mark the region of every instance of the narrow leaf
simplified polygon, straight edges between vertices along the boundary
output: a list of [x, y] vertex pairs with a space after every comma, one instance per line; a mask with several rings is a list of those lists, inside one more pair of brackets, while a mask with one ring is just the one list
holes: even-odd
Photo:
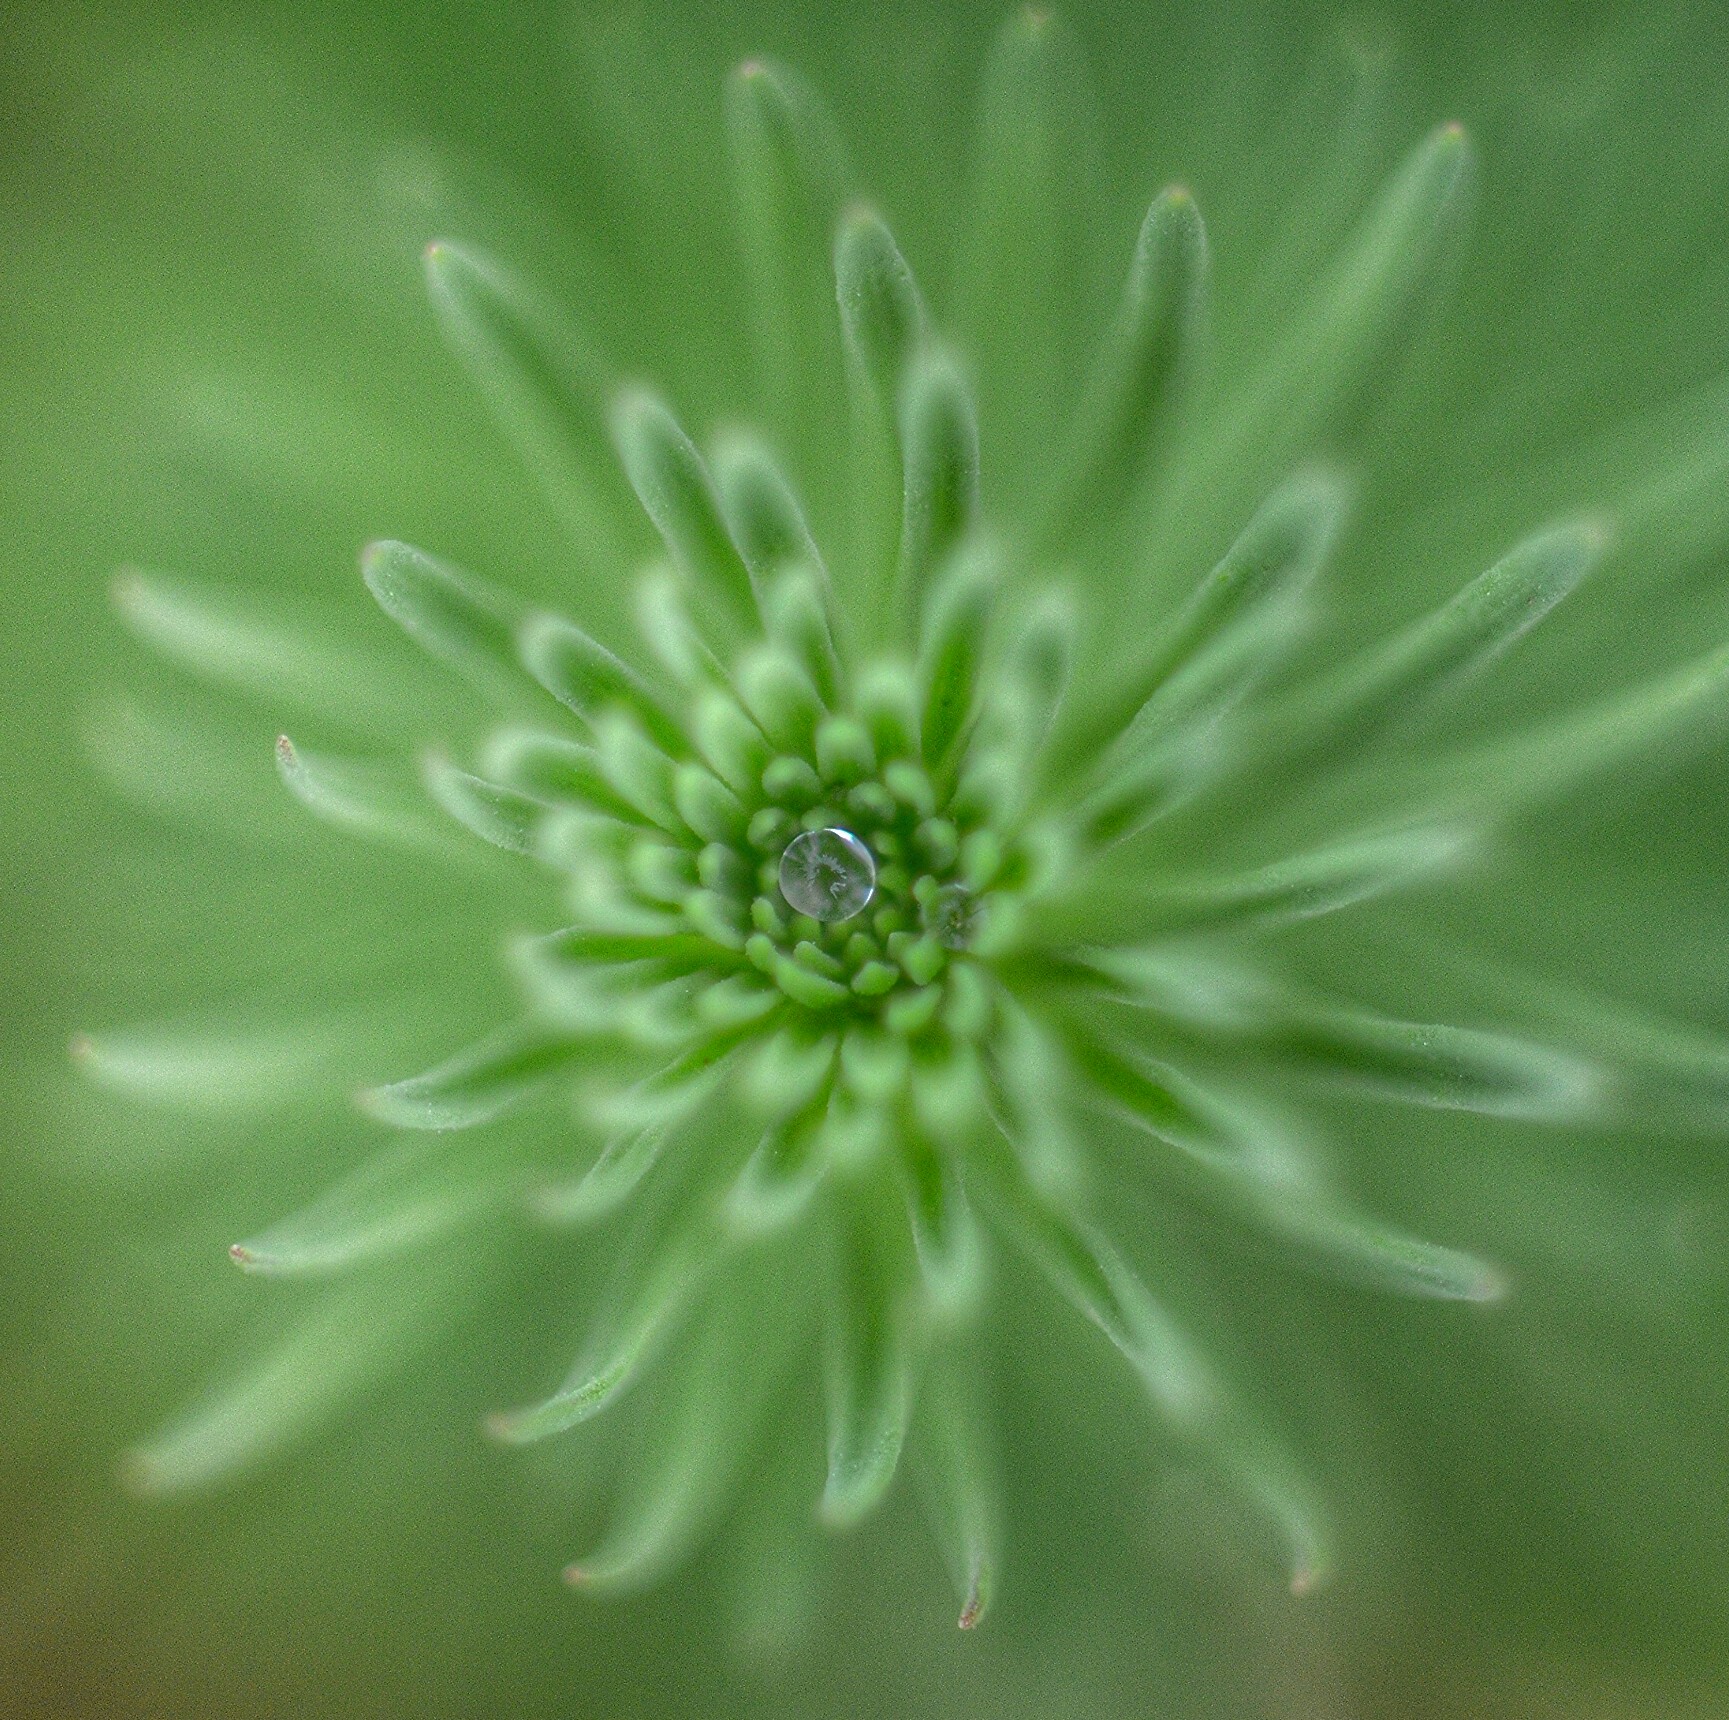
[[825, 1374], [828, 1415], [828, 1475], [819, 1510], [823, 1522], [833, 1529], [852, 1527], [880, 1503], [894, 1478], [912, 1407], [912, 1361], [903, 1296], [863, 1219], [855, 1215], [852, 1222], [838, 1226], [825, 1349]]
[[492, 845], [516, 853], [531, 855], [537, 852], [537, 831], [548, 805], [517, 790], [465, 772], [446, 759], [433, 755], [423, 763], [423, 778], [429, 793], [442, 809], [462, 826]]
[[619, 397], [612, 412], [612, 431], [627, 477], [691, 591], [701, 623], [724, 640], [755, 629], [758, 608], [749, 571], [727, 529], [715, 488], [700, 454], [664, 404], [647, 393], [632, 390]]
[[973, 185], [957, 247], [959, 266], [951, 302], [971, 352], [978, 356], [985, 426], [1005, 470], [1026, 470], [1049, 455], [1053, 427], [1068, 403], [1077, 324], [1091, 320], [1097, 286], [1092, 251], [1101, 223], [1093, 194], [1106, 180], [1100, 159], [1101, 132], [1090, 71], [1062, 17], [1045, 7], [1020, 6], [1005, 17], [986, 63], [977, 105], [978, 123], [972, 151]]
[[423, 705], [426, 687], [396, 666], [268, 612], [263, 605], [216, 586], [130, 568], [117, 576], [112, 589], [115, 607], [133, 633], [164, 656], [202, 678], [220, 683], [273, 706], [285, 703], [362, 728], [400, 727], [404, 712]]
[[1246, 397], [1225, 408], [1229, 451], [1239, 462], [1263, 450], [1272, 456], [1307, 439], [1349, 406], [1358, 389], [1387, 364], [1409, 329], [1463, 228], [1471, 150], [1461, 126], [1452, 123], [1438, 128], [1406, 157], [1290, 325], [1291, 332], [1274, 358], [1262, 369]]
[[1411, 1023], [1318, 1002], [1280, 1005], [1270, 1019], [1249, 1030], [1258, 1047], [1297, 1066], [1415, 1105], [1525, 1118], [1576, 1119], [1592, 1113], [1602, 1085], [1597, 1069], [1579, 1057], [1508, 1034], [1445, 1025]]
[[410, 1140], [373, 1157], [307, 1207], [230, 1248], [231, 1257], [247, 1272], [270, 1277], [314, 1277], [334, 1274], [421, 1247], [460, 1228], [500, 1202], [503, 1191], [485, 1179], [428, 1156], [424, 1143]]
[[900, 1159], [906, 1206], [927, 1309], [934, 1322], [945, 1327], [960, 1324], [979, 1307], [984, 1287], [984, 1246], [964, 1188], [955, 1154], [942, 1151], [921, 1132], [909, 1136]]
[[817, 1133], [823, 1114], [815, 1110], [769, 1127], [725, 1196], [723, 1211], [728, 1225], [741, 1236], [762, 1236], [781, 1229], [801, 1218], [809, 1209], [829, 1165], [817, 1150]]
[[496, 697], [513, 698], [526, 684], [515, 649], [515, 633], [523, 615], [520, 601], [421, 551], [400, 542], [382, 541], [369, 545], [362, 557], [362, 573], [369, 590], [386, 613], [424, 649], [464, 674], [484, 691]]
[[957, 1356], [947, 1355], [935, 1366], [921, 1388], [918, 1415], [911, 1452], [931, 1521], [963, 1606], [957, 1623], [962, 1631], [976, 1628], [990, 1608], [1000, 1556], [1000, 1490], [990, 1457], [990, 1420], [978, 1405], [976, 1391]]
[[483, 747], [480, 761], [483, 774], [535, 801], [578, 806], [606, 816], [635, 822], [639, 816], [633, 807], [611, 787], [602, 772], [594, 749], [563, 737], [529, 729], [511, 727], [494, 731]]
[[607, 367], [557, 310], [489, 258], [447, 241], [437, 241], [425, 253], [426, 284], [445, 336], [479, 385], [500, 426], [518, 446], [591, 568], [601, 571], [614, 564], [622, 549], [612, 470], [597, 408], [611, 388]]
[[1729, 685], [1729, 647], [1721, 647], [1679, 668], [1587, 707], [1527, 727], [1514, 736], [1474, 746], [1427, 766], [1401, 789], [1401, 801], [1444, 808], [1476, 816], [1503, 816], [1538, 806], [1683, 730], [1691, 737], [1713, 732]]
[[1084, 900], [1072, 897], [1053, 914], [1053, 922], [1078, 929], [1084, 921], [1100, 939], [1128, 940], [1225, 927], [1272, 928], [1335, 912], [1454, 867], [1469, 853], [1469, 838], [1459, 829], [1438, 824], [1364, 835], [1244, 872], [1185, 883], [1154, 884], [1136, 889], [1131, 898], [1101, 887]]
[[645, 730], [664, 748], [677, 749], [682, 745], [682, 734], [658, 697], [638, 673], [568, 620], [549, 614], [531, 616], [519, 633], [520, 660], [534, 679], [557, 699], [591, 725], [613, 707], [627, 711], [644, 725]]
[[1155, 445], [1167, 430], [1194, 366], [1202, 332], [1208, 259], [1205, 229], [1191, 193], [1175, 186], [1155, 198], [1142, 225], [1115, 324], [1106, 341], [1071, 437], [1075, 455], [1055, 512], [1057, 526], [1116, 515], [1142, 479]]
[[821, 399], [810, 384], [824, 372], [833, 313], [829, 284], [829, 237], [848, 177], [843, 150], [831, 118], [810, 88], [790, 69], [758, 58], [743, 63], [728, 81], [726, 95], [727, 134], [734, 195], [753, 309], [759, 393], [791, 447], [799, 447], [815, 427]]
[[761, 1318], [765, 1312], [747, 1292], [743, 1309], [734, 1301], [721, 1301], [711, 1312], [688, 1363], [667, 1393], [671, 1402], [659, 1406], [647, 1451], [630, 1466], [625, 1500], [596, 1548], [564, 1571], [565, 1581], [585, 1591], [607, 1594], [635, 1593], [653, 1583], [685, 1559], [714, 1527], [746, 1462], [768, 1385], [778, 1371], [786, 1322]]
[[1274, 1438], [1210, 1371], [1190, 1341], [1179, 1331], [1138, 1277], [1102, 1235], [1026, 1194], [1017, 1196], [1005, 1189], [1010, 1227], [1027, 1254], [1072, 1305], [1101, 1329], [1132, 1365], [1166, 1427], [1231, 1476], [1276, 1522], [1286, 1542], [1293, 1592], [1305, 1593], [1324, 1576], [1329, 1562], [1323, 1525], [1306, 1485]]
[[925, 312], [913, 275], [886, 225], [874, 211], [861, 206], [851, 209], [840, 223], [835, 246], [835, 278], [841, 321], [850, 349], [884, 400], [894, 400], [913, 353], [925, 337]]
[[1366, 1214], [1327, 1185], [1305, 1140], [1284, 1119], [1240, 1096], [1206, 1092], [1168, 1068], [1151, 1068], [1096, 1042], [1088, 1047], [1087, 1063], [1098, 1090], [1108, 1093], [1128, 1118], [1177, 1151], [1160, 1165], [1183, 1188], [1224, 1212], [1300, 1249], [1308, 1260], [1347, 1280], [1415, 1298], [1476, 1301], [1493, 1300], [1505, 1291], [1503, 1275], [1478, 1258], [1404, 1233]]
[[150, 1496], [177, 1495], [210, 1486], [265, 1460], [331, 1421], [357, 1396], [376, 1390], [381, 1379], [412, 1356], [434, 1306], [422, 1274], [411, 1273], [332, 1289], [326, 1293], [279, 1344], [228, 1377], [206, 1398], [124, 1459], [124, 1476], [135, 1491]]
[[771, 574], [794, 564], [821, 572], [822, 560], [793, 490], [762, 443], [738, 431], [721, 440], [714, 453], [715, 476], [727, 526], [758, 590], [764, 589]]
[[277, 738], [275, 753], [279, 776], [296, 799], [321, 820], [365, 839], [419, 852], [448, 854], [453, 850], [447, 827], [439, 825], [409, 783], [399, 779], [394, 768], [371, 761], [348, 760], [304, 752], [285, 735]]
[[687, 1223], [671, 1235], [651, 1238], [646, 1258], [627, 1259], [609, 1305], [598, 1321], [583, 1356], [563, 1386], [544, 1401], [517, 1411], [496, 1413], [487, 1419], [487, 1430], [509, 1445], [533, 1443], [580, 1424], [611, 1406], [634, 1381], [703, 1283], [716, 1255], [711, 1229], [700, 1221]]
[[977, 523], [979, 507], [979, 449], [977, 416], [969, 387], [952, 358], [940, 352], [924, 351], [910, 365], [899, 394], [899, 418], [904, 488], [900, 560], [897, 578], [901, 604], [919, 608], [928, 579]]
[[932, 771], [942, 774], [951, 766], [969, 728], [979, 697], [979, 671], [1000, 573], [994, 555], [976, 550], [958, 555], [944, 571], [925, 601], [918, 671], [923, 701], [923, 758]]
[[[1086, 751], [1110, 738], [1118, 726], [1129, 725], [1117, 745], [1130, 749], [1157, 724], [1204, 703], [1213, 706], [1286, 648], [1295, 636], [1293, 606], [1313, 581], [1335, 544], [1346, 506], [1347, 490], [1340, 478], [1310, 470], [1291, 479], [1262, 504], [1243, 531], [1137, 665], [1129, 679], [1133, 692], [1111, 706], [1086, 736]], [[1250, 649], [1232, 648], [1237, 639]]]
[[1081, 1183], [1081, 1159], [1068, 1111], [1073, 1078], [1057, 1038], [1032, 1018], [1004, 988], [996, 998], [1000, 1029], [992, 1069], [1003, 1112], [1002, 1123], [1025, 1176], [1040, 1193], [1052, 1197], [1074, 1191]]
[[1362, 743], [1422, 702], [1429, 704], [1517, 641], [1572, 591], [1601, 554], [1607, 541], [1603, 529], [1590, 522], [1552, 527], [1526, 540], [1438, 609], [1356, 660], [1305, 694], [1275, 720], [1288, 735], [1308, 730], [1316, 742], [1334, 749]]
[[532, 1023], [504, 1029], [423, 1074], [361, 1093], [359, 1103], [369, 1114], [394, 1127], [437, 1131], [473, 1127], [493, 1120], [576, 1062], [583, 1052], [579, 1043]]
[[219, 1026], [203, 1022], [77, 1034], [70, 1043], [70, 1054], [82, 1073], [103, 1088], [122, 1094], [129, 1101], [169, 1110], [222, 1116], [315, 1103], [328, 1081], [374, 1042], [382, 1043], [386, 1036], [358, 1021], [264, 1021], [251, 1025], [230, 1019]]

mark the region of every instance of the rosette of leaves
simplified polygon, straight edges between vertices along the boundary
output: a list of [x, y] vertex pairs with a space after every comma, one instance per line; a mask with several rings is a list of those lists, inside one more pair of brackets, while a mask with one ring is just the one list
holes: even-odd
[[[336, 1281], [288, 1343], [135, 1454], [139, 1484], [168, 1491], [221, 1476], [323, 1414], [424, 1333], [442, 1294], [460, 1294], [466, 1237], [525, 1215], [572, 1239], [590, 1324], [565, 1382], [488, 1423], [509, 1444], [562, 1435], [658, 1380], [643, 1450], [601, 1541], [566, 1574], [599, 1591], [655, 1580], [703, 1540], [782, 1436], [786, 1405], [821, 1401], [827, 1436], [783, 1506], [844, 1530], [879, 1504], [907, 1458], [972, 1626], [990, 1600], [1002, 1514], [972, 1340], [1004, 1251], [1023, 1257], [1118, 1350], [1176, 1445], [1231, 1477], [1272, 1516], [1299, 1592], [1329, 1569], [1327, 1508], [1270, 1418], [1111, 1236], [1119, 1191], [1091, 1148], [1103, 1129], [1144, 1140], [1136, 1171], [1161, 1197], [1215, 1211], [1366, 1292], [1484, 1303], [1506, 1288], [1493, 1264], [1382, 1222], [1339, 1187], [1294, 1095], [1326, 1088], [1501, 1118], [1595, 1124], [1720, 1074], [1586, 1002], [1517, 1031], [1387, 1012], [1288, 972], [1279, 941], [1397, 890], [1463, 888], [1500, 823], [1671, 736], [1722, 692], [1723, 652], [1500, 731], [1473, 721], [1487, 674], [1585, 580], [1617, 523], [1594, 515], [1535, 519], [1436, 605], [1361, 637], [1328, 630], [1325, 575], [1350, 513], [1349, 471], [1321, 462], [1420, 329], [1465, 217], [1471, 148], [1456, 125], [1423, 137], [1360, 212], [1250, 377], [1207, 378], [1208, 246], [1197, 201], [1179, 186], [1154, 196], [1102, 319], [1067, 268], [1060, 58], [1049, 19], [1027, 12], [1006, 26], [986, 76], [978, 205], [949, 313], [939, 318], [816, 96], [787, 68], [748, 61], [727, 86], [726, 138], [757, 391], [699, 444], [661, 391], [681, 381], [619, 372], [572, 313], [472, 246], [434, 242], [424, 268], [438, 324], [567, 526], [573, 583], [623, 595], [634, 625], [609, 635], [511, 594], [508, 567], [460, 569], [431, 550], [382, 541], [362, 558], [371, 596], [449, 679], [216, 588], [140, 571], [116, 586], [127, 624], [176, 665], [354, 738], [348, 749], [278, 740], [281, 784], [311, 814], [390, 855], [379, 912], [399, 924], [401, 965], [444, 914], [466, 935], [519, 909], [540, 916], [507, 945], [517, 1013], [418, 1073], [375, 1067], [360, 1106], [398, 1135], [314, 1203], [233, 1247], [251, 1272]], [[260, 1106], [375, 1052], [362, 1033], [197, 1040], [102, 1033], [75, 1048], [94, 1077], [159, 1099]], [[861, 858], [819, 878], [867, 899], [821, 912], [787, 881], [791, 850], [817, 832], [842, 832]], [[204, 809], [230, 778], [170, 737], [130, 732], [114, 744], [176, 765]], [[447, 740], [403, 764], [379, 741], [443, 730]]]

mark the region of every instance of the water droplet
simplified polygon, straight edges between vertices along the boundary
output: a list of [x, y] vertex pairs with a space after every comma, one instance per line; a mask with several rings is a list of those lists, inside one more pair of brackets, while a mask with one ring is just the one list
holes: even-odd
[[948, 950], [959, 950], [969, 947], [981, 921], [983, 912], [983, 900], [963, 884], [950, 883], [930, 896], [922, 912], [922, 921], [926, 931]]
[[782, 895], [794, 910], [826, 923], [845, 921], [857, 915], [869, 904], [876, 890], [876, 862], [865, 844], [847, 830], [830, 827], [804, 832], [788, 843], [781, 857], [778, 879]]

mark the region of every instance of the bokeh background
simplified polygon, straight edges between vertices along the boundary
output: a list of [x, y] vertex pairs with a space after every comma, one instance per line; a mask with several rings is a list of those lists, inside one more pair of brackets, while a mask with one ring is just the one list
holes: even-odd
[[[114, 570], [138, 562], [273, 591], [368, 638], [356, 548], [395, 535], [574, 604], [552, 517], [440, 345], [419, 294], [419, 246], [453, 223], [558, 288], [598, 252], [634, 289], [599, 333], [705, 423], [729, 411], [743, 366], [737, 274], [717, 167], [725, 70], [753, 51], [798, 64], [824, 88], [938, 309], [973, 145], [969, 102], [1001, 13], [996, 5], [143, 4], [13, 3], [0, 56], [0, 940], [0, 1712], [22, 1715], [798, 1715], [1703, 1716], [1729, 1713], [1729, 1195], [1724, 1128], [1576, 1133], [1342, 1107], [1333, 1122], [1357, 1181], [1388, 1212], [1509, 1263], [1519, 1294], [1461, 1317], [1317, 1284], [1205, 1225], [1126, 1205], [1144, 1248], [1192, 1251], [1343, 1514], [1342, 1572], [1327, 1593], [1294, 1601], [1254, 1528], [1158, 1450], [1096, 1337], [1011, 1278], [1015, 1321], [992, 1335], [1013, 1520], [1001, 1608], [974, 1640], [956, 1637], [945, 1579], [902, 1501], [834, 1554], [806, 1635], [773, 1657], [738, 1647], [739, 1564], [727, 1542], [646, 1600], [594, 1605], [554, 1580], [594, 1509], [568, 1449], [527, 1465], [484, 1446], [478, 1412], [519, 1394], [552, 1267], [526, 1240], [475, 1263], [476, 1297], [316, 1439], [203, 1497], [152, 1504], [121, 1486], [124, 1452], [249, 1349], [280, 1311], [223, 1259], [225, 1244], [315, 1189], [355, 1136], [139, 1108], [79, 1083], [65, 1055], [74, 1032], [239, 998], [289, 943], [313, 995], [335, 958], [320, 945], [321, 891], [377, 946], [415, 926], [414, 983], [460, 972], [480, 1012], [489, 983], [453, 909], [287, 836], [263, 727], [253, 775], [162, 754], [121, 686], [155, 691], [108, 603]], [[1146, 196], [1173, 177], [1194, 186], [1214, 237], [1221, 364], [1258, 349], [1402, 149], [1440, 119], [1466, 121], [1480, 149], [1477, 220], [1446, 306], [1349, 444], [1365, 495], [1337, 598], [1366, 628], [1438, 593], [1553, 511], [1600, 504], [1624, 522], [1622, 549], [1506, 700], [1614, 686], [1729, 637], [1729, 16], [1720, 5], [1182, 6], [1079, 0], [1064, 13], [1097, 92], [1096, 155], [1076, 164], [1077, 294], [1119, 269]], [[1710, 724], [1523, 830], [1472, 899], [1369, 924], [1336, 959], [1358, 978], [1390, 977], [1395, 936], [1425, 943], [1415, 971], [1444, 1019], [1475, 959], [1515, 960], [1709, 1036], [1729, 1031], [1729, 740]]]

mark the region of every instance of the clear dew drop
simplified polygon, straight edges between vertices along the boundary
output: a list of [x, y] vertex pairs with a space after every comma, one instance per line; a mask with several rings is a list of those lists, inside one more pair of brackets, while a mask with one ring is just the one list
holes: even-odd
[[946, 949], [959, 950], [970, 947], [983, 915], [983, 901], [963, 884], [951, 883], [935, 891], [922, 911], [924, 929]]
[[796, 911], [826, 923], [842, 922], [856, 916], [869, 904], [875, 892], [877, 872], [873, 856], [860, 838], [840, 828], [824, 828], [802, 833], [787, 844], [779, 864], [779, 886], [788, 904]]

